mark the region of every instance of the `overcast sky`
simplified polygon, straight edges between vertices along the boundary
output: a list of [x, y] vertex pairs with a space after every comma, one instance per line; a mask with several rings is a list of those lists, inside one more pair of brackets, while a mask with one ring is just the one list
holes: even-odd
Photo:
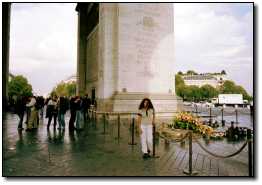
[[[252, 3], [248, 4], [226, 3], [227, 4], [213, 3], [209, 4], [203, 3], [199, 4], [179, 3], [174, 5], [175, 55], [175, 62], [176, 66], [174, 73], [180, 71], [194, 70], [198, 72], [221, 72], [222, 69], [226, 70], [228, 77], [246, 88], [249, 93], [253, 92], [253, 29], [253, 12]], [[10, 42], [10, 72], [16, 75], [21, 74], [27, 77], [33, 88], [34, 92], [45, 95], [51, 91], [54, 86], [62, 80], [76, 73], [77, 31], [77, 13], [75, 9], [76, 4], [42, 4], [38, 3], [32, 4], [18, 4], [14, 3], [12, 6]]]
[[41, 95], [45, 95], [49, 93], [55, 85], [62, 80], [67, 78], [71, 75], [76, 73], [77, 33], [77, 13], [75, 10], [76, 4], [35, 3], [31, 4], [13, 3], [12, 6], [10, 40], [10, 72], [16, 75], [19, 74], [26, 76], [33, 87], [34, 92]]
[[190, 4], [175, 4], [174, 9], [175, 18], [174, 19], [175, 26], [174, 30], [175, 34], [175, 45], [176, 71], [180, 70], [184, 72], [190, 69], [200, 72], [220, 72], [224, 69], [228, 73], [228, 78], [243, 86], [249, 93], [253, 93], [253, 12], [253, 8], [251, 3], [197, 3]]

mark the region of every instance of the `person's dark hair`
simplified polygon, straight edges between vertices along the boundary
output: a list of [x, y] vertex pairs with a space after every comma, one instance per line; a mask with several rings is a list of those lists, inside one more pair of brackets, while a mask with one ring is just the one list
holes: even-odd
[[150, 99], [148, 98], [144, 98], [141, 102], [139, 106], [139, 110], [143, 109], [144, 107], [144, 102], [147, 101], [149, 102], [148, 109], [153, 109], [154, 110], [153, 104], [152, 103]]

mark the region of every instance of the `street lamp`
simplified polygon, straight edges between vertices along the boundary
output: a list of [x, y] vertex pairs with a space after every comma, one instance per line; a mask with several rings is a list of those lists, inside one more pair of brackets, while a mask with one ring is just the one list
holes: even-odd
[[236, 124], [238, 124], [238, 105], [236, 103], [235, 108], [236, 120]]

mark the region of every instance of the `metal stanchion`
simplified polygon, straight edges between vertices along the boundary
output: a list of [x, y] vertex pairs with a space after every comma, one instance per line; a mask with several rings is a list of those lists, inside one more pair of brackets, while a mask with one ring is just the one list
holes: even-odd
[[197, 104], [195, 105], [196, 109], [196, 116], [198, 116], [198, 109]]
[[248, 147], [248, 157], [249, 173], [249, 177], [253, 177], [254, 176], [253, 171], [253, 157], [252, 142], [251, 129], [248, 129], [247, 131]]
[[130, 145], [135, 145], [138, 144], [134, 142], [134, 133], [135, 135], [134, 130], [135, 129], [134, 126], [135, 128], [134, 121], [135, 123], [135, 119], [133, 116], [132, 121], [132, 129], [131, 127], [132, 131], [132, 135], [131, 142], [127, 143]]
[[197, 172], [192, 170], [192, 152], [193, 154], [192, 149], [192, 131], [189, 131], [189, 169], [185, 169], [184, 172], [184, 173], [188, 175], [193, 176], [199, 173]]
[[236, 123], [238, 126], [238, 111], [236, 107], [235, 111], [236, 115]]
[[[96, 130], [97, 120], [97, 113], [95, 111], [95, 113], [94, 117], [95, 115], [94, 120], [94, 127]], [[94, 113], [94, 110], [93, 111]]]
[[222, 121], [221, 119], [222, 127], [226, 126], [225, 125], [224, 114], [224, 110], [223, 106], [221, 110], [222, 114]]
[[117, 119], [117, 127], [118, 125], [117, 133], [118, 133], [116, 138], [114, 138], [119, 140], [120, 138], [120, 114], [118, 114]]
[[161, 156], [157, 156], [155, 153], [155, 144], [156, 140], [155, 142], [156, 138], [156, 128], [154, 123], [153, 128], [153, 158], [158, 158]]
[[211, 113], [212, 115], [211, 110], [212, 112], [211, 108], [212, 109], [210, 105], [209, 118], [209, 122], [211, 125], [212, 122], [212, 120]]

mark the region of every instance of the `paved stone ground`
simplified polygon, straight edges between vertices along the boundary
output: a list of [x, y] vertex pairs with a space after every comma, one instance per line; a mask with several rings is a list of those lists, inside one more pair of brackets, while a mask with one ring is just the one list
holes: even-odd
[[[138, 144], [133, 146], [127, 144], [130, 140], [130, 121], [127, 119], [121, 119], [121, 139], [114, 139], [117, 135], [117, 125], [116, 118], [112, 117], [110, 122], [106, 123], [106, 134], [103, 134], [103, 123], [99, 118], [95, 128], [94, 123], [86, 123], [84, 131], [71, 133], [70, 135], [67, 128], [64, 133], [52, 129], [48, 132], [46, 128], [47, 120], [41, 120], [38, 131], [31, 133], [23, 131], [18, 133], [17, 129], [18, 117], [13, 114], [8, 113], [4, 115], [3, 128], [3, 176], [185, 176], [183, 171], [188, 165], [188, 144], [182, 145], [178, 143], [165, 144], [163, 139], [159, 139], [156, 144], [156, 151], [159, 158], [142, 159], [141, 147], [137, 134], [135, 140]], [[198, 176], [248, 176], [247, 147], [238, 155], [232, 158], [226, 159], [216, 159], [207, 154], [195, 143], [193, 143], [193, 170], [198, 170]], [[212, 151], [223, 155], [232, 153], [241, 147], [242, 143], [235, 144], [233, 143], [229, 144], [225, 142], [215, 142], [204, 146]], [[69, 117], [67, 114], [66, 119], [66, 123], [68, 123]]]

